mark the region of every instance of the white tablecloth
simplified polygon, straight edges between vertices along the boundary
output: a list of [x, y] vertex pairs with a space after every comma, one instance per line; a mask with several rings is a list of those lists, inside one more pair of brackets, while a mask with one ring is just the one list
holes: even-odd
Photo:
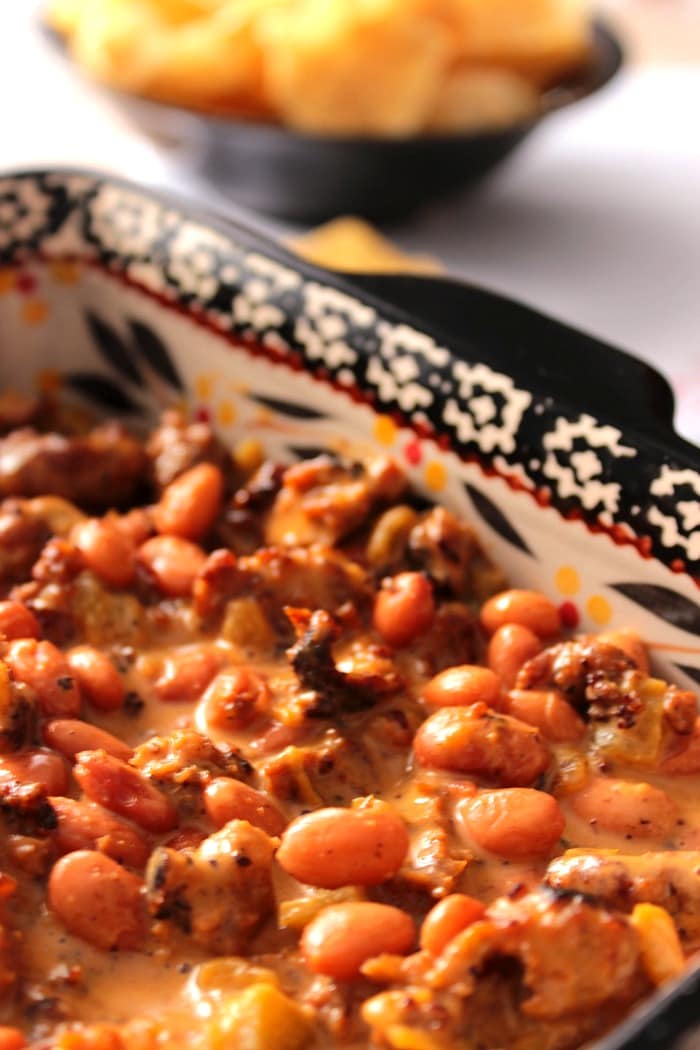
[[[391, 233], [408, 249], [435, 254], [456, 274], [519, 298], [646, 358], [668, 374], [678, 395], [677, 429], [700, 443], [700, 66], [660, 66], [629, 70], [599, 96], [549, 119], [513, 158], [475, 193], [433, 207]], [[37, 0], [0, 0], [0, 96], [1, 101], [0, 167], [5, 169], [52, 164], [94, 166], [222, 204], [208, 189], [180, 172], [172, 159], [132, 129], [99, 93], [91, 89], [46, 43], [36, 27]]]

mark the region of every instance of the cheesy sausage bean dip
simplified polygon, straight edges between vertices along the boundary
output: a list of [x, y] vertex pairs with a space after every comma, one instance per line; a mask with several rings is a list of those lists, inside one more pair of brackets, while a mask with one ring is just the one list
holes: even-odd
[[400, 1050], [572, 1050], [611, 1028], [659, 984], [678, 975], [700, 940], [700, 732], [695, 695], [651, 676], [644, 643], [631, 629], [593, 636], [563, 632], [557, 609], [543, 593], [511, 589], [466, 522], [416, 496], [390, 458], [350, 463], [326, 454], [288, 467], [252, 456], [249, 442], [231, 454], [208, 426], [169, 412], [144, 443], [115, 423], [79, 429], [68, 415], [28, 403], [0, 420], [0, 920], [1, 1050]]

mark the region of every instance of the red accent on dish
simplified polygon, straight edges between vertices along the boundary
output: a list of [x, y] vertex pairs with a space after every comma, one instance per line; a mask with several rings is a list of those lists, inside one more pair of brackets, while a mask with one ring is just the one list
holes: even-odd
[[32, 274], [22, 272], [18, 274], [15, 283], [15, 287], [18, 292], [24, 295], [32, 294], [37, 289], [37, 280]]
[[558, 611], [561, 624], [564, 629], [571, 630], [575, 629], [579, 626], [580, 620], [580, 614], [576, 604], [570, 601], [565, 601], [560, 604]]
[[407, 443], [404, 448], [404, 455], [409, 464], [415, 466], [419, 465], [422, 459], [422, 449], [419, 441], [415, 439]]

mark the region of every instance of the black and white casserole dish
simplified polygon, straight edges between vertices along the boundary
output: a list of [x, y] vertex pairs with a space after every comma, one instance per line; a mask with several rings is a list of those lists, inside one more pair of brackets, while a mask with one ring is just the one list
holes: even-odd
[[[648, 365], [529, 310], [481, 290], [434, 278], [341, 277], [303, 263], [250, 229], [231, 225], [119, 180], [80, 172], [56, 171], [0, 176], [0, 387], [60, 390], [66, 398], [144, 430], [166, 404], [180, 404], [196, 417], [212, 420], [224, 439], [257, 439], [272, 456], [290, 461], [325, 449], [349, 456], [391, 450], [425, 498], [441, 502], [474, 524], [487, 551], [515, 585], [542, 589], [560, 605], [564, 622], [584, 630], [634, 626], [648, 642], [658, 673], [697, 690], [700, 676], [700, 452], [672, 431], [673, 398], [666, 382]], [[692, 972], [599, 1044], [601, 1050], [699, 1045], [689, 1033], [700, 1021], [700, 976]]]

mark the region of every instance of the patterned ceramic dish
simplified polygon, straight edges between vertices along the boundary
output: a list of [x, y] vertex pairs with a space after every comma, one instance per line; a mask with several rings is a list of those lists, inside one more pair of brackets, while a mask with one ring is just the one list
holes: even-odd
[[[344, 137], [303, 135], [275, 125], [210, 116], [114, 90], [107, 94], [138, 125], [161, 144], [177, 150], [178, 160], [194, 168], [216, 188], [246, 207], [296, 221], [318, 221], [345, 213], [386, 220], [399, 217], [433, 199], [477, 181], [515, 149], [544, 117], [602, 89], [618, 73], [623, 61], [621, 46], [611, 30], [597, 22], [593, 30], [593, 47], [590, 67], [546, 94], [538, 117], [503, 129], [446, 136], [419, 136], [402, 139]], [[63, 51], [64, 43], [50, 34]]]
[[[419, 489], [473, 522], [486, 548], [516, 584], [544, 590], [558, 602], [564, 624], [594, 630], [628, 624], [643, 634], [661, 673], [696, 688], [700, 680], [700, 452], [673, 434], [671, 391], [658, 374], [640, 362], [515, 304], [476, 289], [433, 279], [342, 278], [299, 262], [254, 232], [195, 214], [174, 202], [113, 179], [61, 171], [0, 177], [0, 382], [28, 390], [61, 388], [66, 397], [122, 417], [136, 427], [146, 426], [165, 403], [182, 403], [197, 416], [213, 419], [225, 438], [259, 440], [275, 456], [290, 459], [312, 455], [320, 448], [349, 452], [391, 449]], [[643, 1034], [623, 1043], [614, 1035], [608, 1046], [671, 1046], [666, 1022], [658, 1040], [646, 1020]], [[673, 1010], [677, 1023], [697, 1021], [697, 1011]]]

